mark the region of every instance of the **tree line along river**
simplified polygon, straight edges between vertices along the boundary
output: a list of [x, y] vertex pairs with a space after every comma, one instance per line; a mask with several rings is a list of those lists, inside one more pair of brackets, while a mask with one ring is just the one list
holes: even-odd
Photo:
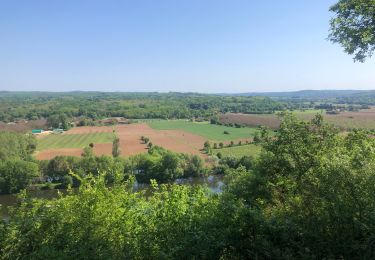
[[[172, 182], [176, 184], [187, 185], [206, 185], [211, 192], [216, 193], [221, 192], [224, 184], [222, 175], [209, 175], [211, 176], [196, 177], [192, 177], [184, 179], [178, 179]], [[17, 194], [6, 194], [4, 195], [0, 195], [0, 217], [4, 219], [9, 218], [9, 206], [13, 206], [17, 204], [18, 199], [17, 198]], [[51, 190], [29, 190], [28, 193], [31, 197], [37, 198], [52, 199], [57, 197], [59, 192], [66, 193], [66, 190], [62, 189], [53, 189]], [[143, 183], [137, 183], [137, 181], [134, 185], [134, 191], [148, 189], [150, 185]]]

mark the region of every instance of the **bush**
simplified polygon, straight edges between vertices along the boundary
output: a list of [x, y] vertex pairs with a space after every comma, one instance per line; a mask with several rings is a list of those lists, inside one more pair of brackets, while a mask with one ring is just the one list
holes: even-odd
[[12, 160], [0, 161], [0, 194], [4, 194], [17, 193], [21, 190], [25, 188], [31, 183], [32, 179], [39, 176], [39, 168], [37, 163], [24, 161], [16, 159]]
[[54, 185], [50, 182], [48, 182], [46, 183], [39, 188], [42, 190], [50, 190], [54, 188]]
[[73, 179], [70, 175], [67, 175], [63, 176], [63, 177], [61, 181], [61, 188], [68, 188], [68, 186], [73, 186]]

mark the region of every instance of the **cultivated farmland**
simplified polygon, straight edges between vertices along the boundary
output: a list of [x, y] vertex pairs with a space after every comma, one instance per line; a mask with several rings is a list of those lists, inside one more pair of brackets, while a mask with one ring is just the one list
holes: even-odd
[[[317, 114], [323, 114], [324, 120], [343, 130], [348, 130], [358, 128], [373, 130], [375, 129], [375, 107], [370, 109], [366, 109], [355, 112], [350, 112], [348, 111], [337, 114], [326, 114], [325, 111], [321, 110], [294, 111], [293, 114], [295, 114], [297, 118], [304, 120], [310, 120]], [[272, 129], [277, 129], [281, 121], [276, 114], [244, 114], [229, 113], [225, 114], [222, 114], [219, 119], [223, 123], [235, 123], [244, 125], [254, 127], [262, 125], [269, 127]]]
[[[357, 112], [352, 112], [348, 111], [337, 114], [325, 114], [324, 119], [328, 122], [344, 130], [348, 130], [356, 128], [360, 128], [374, 130], [375, 128], [375, 108], [361, 110]], [[314, 114], [298, 113], [297, 115], [300, 119], [309, 120], [313, 118]]]
[[205, 140], [203, 137], [179, 130], [156, 130], [150, 127], [148, 124], [143, 123], [141, 124], [135, 124], [116, 126], [116, 132], [120, 139], [120, 145], [123, 156], [133, 155], [142, 152], [147, 152], [147, 145], [141, 141], [141, 137], [144, 136], [150, 139], [150, 142], [154, 145], [160, 146], [173, 151], [177, 152], [195, 154], [205, 156], [200, 151], [203, 147]]
[[[90, 143], [94, 143], [94, 153], [97, 155], [111, 155], [112, 149], [112, 143], [114, 135], [118, 135], [120, 142], [121, 156], [125, 157], [147, 152], [147, 145], [141, 139], [142, 136], [149, 138], [153, 145], [157, 145], [176, 152], [195, 154], [205, 158], [208, 156], [201, 151], [206, 140], [221, 142], [228, 145], [232, 140], [236, 143], [241, 142], [250, 141], [257, 130], [253, 128], [238, 128], [213, 125], [206, 123], [197, 123], [180, 120], [174, 120], [170, 121], [164, 120], [153, 120], [146, 123], [141, 123], [125, 125], [120, 125], [113, 127], [78, 127], [71, 129], [63, 134], [54, 134], [40, 138], [36, 155], [38, 159], [51, 159], [58, 155], [66, 155], [79, 156], [83, 153], [83, 148], [88, 146]], [[225, 130], [230, 134], [223, 134]]]
[[81, 128], [74, 128], [62, 134], [53, 134], [41, 137], [38, 141], [36, 156], [37, 159], [42, 160], [48, 160], [58, 156], [81, 156], [84, 147], [87, 147], [90, 143], [94, 143], [94, 152], [96, 156], [105, 155], [110, 155], [112, 151], [112, 143], [114, 136], [113, 130], [109, 127], [83, 127]]
[[[207, 122], [193, 122], [185, 120], [151, 120], [147, 122], [151, 128], [158, 130], [180, 130], [201, 136], [207, 140], [216, 141], [226, 141], [252, 138], [257, 131], [257, 128], [245, 128], [247, 127], [240, 128], [230, 127], [219, 125], [214, 125]], [[224, 134], [225, 131], [230, 134]]]
[[96, 132], [94, 133], [70, 134], [53, 134], [40, 138], [37, 148], [37, 150], [55, 149], [64, 148], [82, 148], [86, 147], [91, 143], [97, 144], [102, 143], [112, 143], [114, 137], [113, 133], [106, 133]]
[[112, 143], [114, 134], [113, 129], [120, 140], [121, 156], [125, 156], [124, 157], [147, 152], [147, 144], [140, 140], [142, 136], [148, 137], [153, 144], [177, 152], [201, 155], [204, 159], [207, 156], [201, 152], [205, 139], [201, 136], [178, 130], [157, 130], [153, 129], [144, 123], [139, 124], [119, 125], [112, 129], [112, 127], [78, 127], [70, 130], [63, 134], [47, 136], [39, 140], [37, 159], [50, 159], [60, 155], [66, 155], [79, 156], [83, 153], [83, 148], [94, 142], [94, 153], [97, 155], [111, 155], [112, 149]]

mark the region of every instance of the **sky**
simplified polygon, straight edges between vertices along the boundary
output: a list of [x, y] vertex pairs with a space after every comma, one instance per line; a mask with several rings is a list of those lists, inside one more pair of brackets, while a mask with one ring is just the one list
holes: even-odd
[[375, 89], [375, 57], [364, 63], [355, 63], [352, 57], [343, 52], [341, 46], [330, 43], [327, 39], [331, 14], [328, 9], [336, 0], [269, 0], [265, 1], [251, 0], [94, 0], [0, 0], [0, 90], [28, 91], [32, 90], [45, 91], [137, 91], [225, 93], [276, 91], [290, 91], [306, 89]]

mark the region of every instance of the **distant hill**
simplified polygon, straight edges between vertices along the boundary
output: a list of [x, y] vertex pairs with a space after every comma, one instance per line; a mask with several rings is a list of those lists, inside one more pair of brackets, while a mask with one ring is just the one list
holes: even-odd
[[274, 98], [303, 99], [307, 99], [311, 98], [316, 99], [325, 99], [338, 98], [351, 97], [358, 96], [356, 97], [367, 96], [375, 96], [375, 90], [300, 90], [302, 91], [280, 92], [257, 92], [245, 93], [231, 94], [237, 96], [262, 96]]
[[89, 98], [101, 98], [106, 97], [129, 98], [137, 98], [152, 97], [156, 98], [169, 96], [182, 98], [193, 97], [225, 96], [240, 97], [267, 97], [275, 100], [284, 101], [302, 100], [305, 101], [322, 101], [326, 100], [338, 102], [344, 101], [348, 103], [375, 103], [375, 90], [305, 90], [285, 92], [259, 92], [237, 93], [223, 93], [209, 94], [190, 92], [165, 92], [167, 93], [159, 92], [110, 92], [88, 91], [53, 92], [35, 91], [24, 91], [26, 92], [18, 91], [15, 92], [11, 91], [0, 91], [0, 98], [36, 98], [76, 97]]

